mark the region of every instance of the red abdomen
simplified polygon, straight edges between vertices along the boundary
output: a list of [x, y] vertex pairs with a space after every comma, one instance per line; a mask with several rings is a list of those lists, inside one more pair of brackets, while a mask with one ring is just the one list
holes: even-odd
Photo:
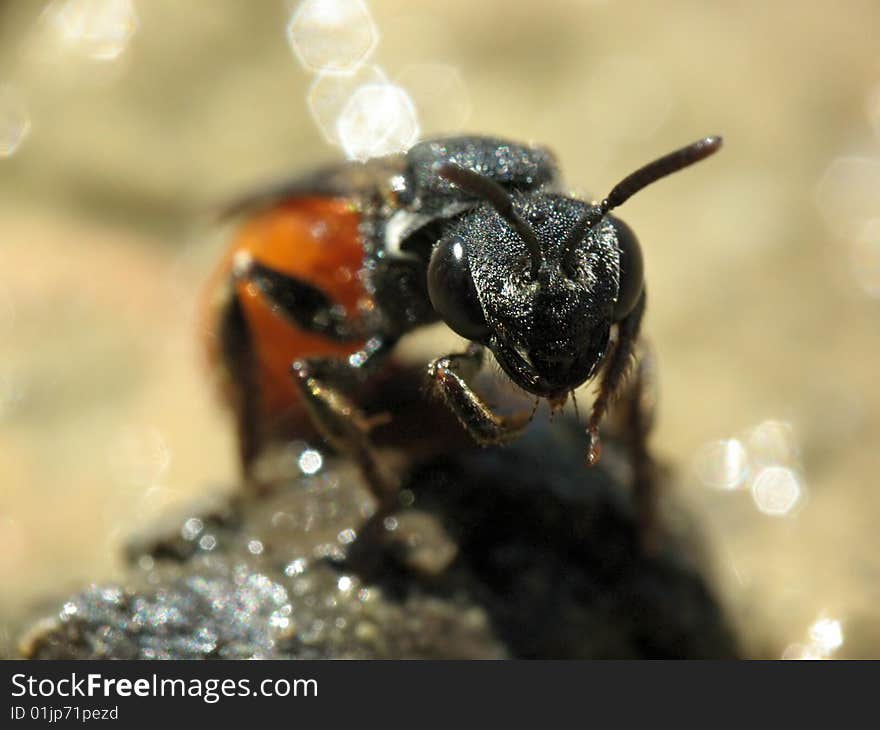
[[[289, 372], [292, 361], [309, 357], [346, 357], [363, 346], [361, 341], [342, 342], [298, 326], [270, 303], [258, 287], [245, 279], [236, 280], [232, 274], [238, 266], [249, 260], [306, 283], [320, 290], [355, 323], [370, 301], [362, 282], [363, 249], [359, 231], [360, 215], [348, 200], [317, 197], [304, 197], [287, 201], [255, 214], [242, 224], [212, 280], [209, 295], [208, 353], [212, 361], [226, 364], [231, 377], [233, 399], [258, 397], [257, 413], [264, 427], [279, 420], [301, 420], [299, 403]], [[242, 393], [242, 373], [228, 362], [229, 343], [223, 341], [223, 318], [229, 307], [237, 303], [246, 334], [239, 346], [247, 348], [249, 391]]]

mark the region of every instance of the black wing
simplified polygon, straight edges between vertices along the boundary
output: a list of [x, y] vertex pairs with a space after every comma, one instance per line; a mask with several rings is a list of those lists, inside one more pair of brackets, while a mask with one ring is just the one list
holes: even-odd
[[352, 198], [359, 201], [368, 202], [372, 200], [380, 201], [383, 192], [395, 175], [403, 174], [406, 169], [406, 158], [402, 155], [387, 156], [362, 163], [353, 162], [341, 163], [320, 168], [299, 178], [272, 183], [219, 207], [218, 218], [223, 220], [270, 207], [284, 201], [298, 197], [317, 196], [339, 198]]

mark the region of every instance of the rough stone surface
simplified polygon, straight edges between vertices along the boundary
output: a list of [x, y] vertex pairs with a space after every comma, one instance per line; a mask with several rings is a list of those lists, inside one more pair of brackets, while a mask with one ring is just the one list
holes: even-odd
[[698, 556], [705, 554], [686, 517], [665, 498], [663, 547], [649, 556], [641, 549], [627, 493], [628, 468], [618, 445], [608, 441], [601, 466], [588, 471], [583, 465], [584, 434], [575, 424], [557, 419], [555, 423], [535, 423], [522, 440], [503, 449], [468, 449], [436, 459], [412, 473], [382, 545], [354, 539], [372, 505], [356, 471], [342, 460], [327, 459], [318, 475], [291, 478], [266, 497], [214, 500], [132, 541], [127, 554], [132, 569], [119, 585], [95, 585], [61, 602], [55, 615], [36, 623], [20, 642], [22, 655], [32, 658], [529, 658], [734, 657], [736, 642], [706, 581]]

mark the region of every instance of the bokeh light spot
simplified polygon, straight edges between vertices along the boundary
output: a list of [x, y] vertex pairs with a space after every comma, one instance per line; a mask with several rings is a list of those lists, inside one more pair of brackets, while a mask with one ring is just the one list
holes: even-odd
[[792, 425], [786, 421], [770, 419], [760, 423], [749, 431], [747, 442], [750, 455], [753, 462], [757, 465], [764, 466], [778, 464], [789, 464], [796, 463], [798, 459], [798, 448]]
[[808, 641], [804, 643], [797, 643], [787, 646], [781, 658], [789, 660], [820, 660], [829, 658], [844, 645], [844, 634], [841, 621], [823, 614], [808, 629]]
[[824, 617], [814, 622], [809, 630], [809, 634], [812, 644], [818, 648], [822, 654], [826, 656], [834, 652], [842, 646], [844, 642], [843, 630], [840, 621], [832, 618]]
[[757, 508], [766, 515], [781, 517], [788, 515], [802, 497], [802, 486], [799, 478], [793, 469], [781, 466], [767, 466], [758, 472], [752, 484], [752, 495]]
[[405, 151], [419, 138], [419, 127], [415, 110], [409, 95], [400, 87], [390, 84], [369, 84], [358, 89], [348, 101], [337, 122], [337, 133], [347, 157], [353, 160], [364, 161], [370, 158]]
[[44, 14], [45, 19], [63, 43], [92, 59], [100, 61], [113, 61], [120, 57], [127, 47], [138, 26], [138, 19], [132, 0], [57, 0], [48, 6]]
[[285, 568], [284, 573], [289, 577], [299, 576], [305, 572], [307, 565], [307, 561], [303, 558], [297, 558], [289, 563]]
[[312, 449], [306, 449], [300, 456], [298, 463], [300, 469], [304, 474], [311, 475], [315, 474], [321, 469], [323, 462], [323, 458], [320, 452]]
[[327, 141], [340, 146], [340, 141], [337, 128], [337, 121], [346, 105], [352, 96], [360, 87], [370, 84], [381, 84], [388, 83], [385, 75], [380, 68], [374, 65], [363, 65], [351, 73], [323, 73], [317, 76], [310, 87], [307, 96], [307, 106], [318, 128]]
[[728, 490], [742, 486], [745, 482], [749, 475], [749, 462], [747, 450], [738, 439], [721, 439], [708, 443], [698, 450], [694, 462], [694, 468], [699, 481], [704, 485], [712, 488]]
[[378, 43], [378, 31], [367, 7], [362, 0], [304, 0], [293, 13], [287, 28], [287, 37], [291, 48], [304, 67], [315, 72], [340, 72], [353, 71], [369, 57]]
[[195, 516], [191, 518], [187, 519], [181, 529], [181, 536], [188, 541], [193, 541], [202, 531], [204, 527], [203, 521]]

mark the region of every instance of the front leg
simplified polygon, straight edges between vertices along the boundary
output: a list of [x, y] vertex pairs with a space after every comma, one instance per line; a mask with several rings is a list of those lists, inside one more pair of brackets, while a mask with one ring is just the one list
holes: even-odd
[[594, 402], [588, 425], [589, 444], [587, 461], [590, 466], [597, 464], [601, 455], [601, 446], [599, 434], [599, 427], [612, 402], [620, 393], [632, 365], [634, 350], [645, 309], [646, 296], [644, 290], [633, 310], [618, 325], [618, 334], [617, 339], [603, 367], [599, 392]]
[[451, 409], [467, 432], [481, 445], [488, 445], [505, 443], [519, 436], [533, 416], [534, 411], [505, 416], [497, 414], [476, 394], [467, 381], [475, 376], [482, 364], [484, 351], [481, 345], [471, 344], [465, 353], [453, 354], [435, 360], [428, 365], [428, 374], [433, 390], [439, 394], [447, 406]]
[[[620, 396], [621, 423], [624, 428], [633, 472], [633, 499], [643, 547], [650, 552], [657, 548], [659, 535], [658, 531], [656, 467], [647, 447], [648, 438], [653, 422], [656, 390], [652, 381], [653, 365], [650, 351], [638, 338], [642, 318], [645, 308], [645, 296], [643, 292], [635, 308], [619, 325], [617, 342], [605, 366], [599, 392], [593, 407], [588, 428], [590, 440], [588, 462], [591, 466], [598, 462], [600, 454], [599, 425], [612, 402]], [[637, 342], [640, 346], [637, 355], [636, 350]], [[635, 360], [634, 373], [630, 374]]]

